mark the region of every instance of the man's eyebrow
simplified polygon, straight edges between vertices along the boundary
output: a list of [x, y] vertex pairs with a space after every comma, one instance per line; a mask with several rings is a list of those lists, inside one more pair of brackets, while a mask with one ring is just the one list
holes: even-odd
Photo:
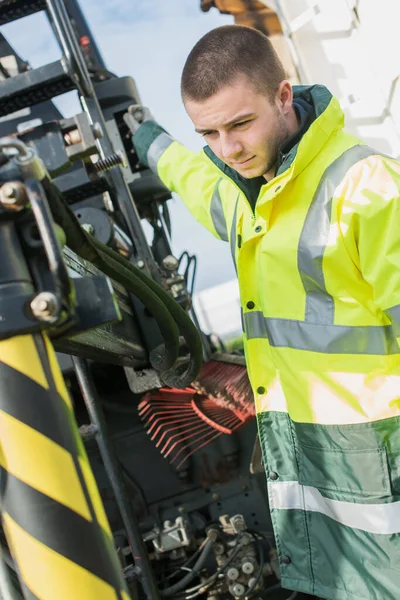
[[[255, 116], [255, 113], [248, 113], [246, 114], [240, 115], [236, 117], [230, 121], [224, 124], [224, 127], [228, 127], [234, 124], [245, 120]], [[202, 129], [197, 129], [196, 127], [195, 131], [196, 133], [203, 134], [209, 131], [213, 130], [211, 126], [210, 128]]]

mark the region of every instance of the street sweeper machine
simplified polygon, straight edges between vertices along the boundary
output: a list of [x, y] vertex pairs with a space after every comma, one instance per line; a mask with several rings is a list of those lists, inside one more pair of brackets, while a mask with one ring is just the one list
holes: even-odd
[[[282, 589], [267, 500], [265, 478], [256, 431], [255, 412], [243, 356], [223, 353], [224, 348], [200, 330], [192, 304], [195, 258], [187, 252], [175, 258], [169, 245], [173, 230], [168, 211], [169, 190], [137, 160], [124, 116], [130, 106], [141, 102], [132, 77], [118, 77], [108, 71], [76, 0], [0, 0], [0, 25], [44, 10], [61, 49], [61, 60], [33, 69], [2, 35], [0, 42], [0, 451], [1, 485], [0, 580], [2, 598], [107, 600], [136, 598], [189, 600], [200, 596], [209, 599], [268, 597], [278, 600], [302, 596]], [[76, 89], [82, 112], [65, 119], [51, 99]], [[151, 243], [144, 233], [143, 222], [151, 227]]]

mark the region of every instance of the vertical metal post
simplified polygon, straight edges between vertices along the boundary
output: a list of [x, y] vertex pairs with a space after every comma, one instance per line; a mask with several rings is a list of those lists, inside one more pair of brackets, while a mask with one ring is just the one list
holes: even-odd
[[100, 52], [93, 35], [89, 28], [89, 27], [83, 13], [77, 0], [65, 0], [67, 11], [69, 15], [74, 22], [77, 33], [79, 36], [80, 40], [84, 37], [88, 38], [91, 54], [95, 67], [106, 70], [106, 65]]
[[78, 382], [91, 422], [96, 428], [96, 438], [106, 471], [116, 499], [129, 541], [136, 565], [139, 569], [142, 585], [148, 600], [159, 600], [160, 597], [148, 556], [147, 551], [129, 501], [123, 480], [120, 466], [108, 435], [106, 423], [92, 377], [86, 360], [76, 357], [72, 358]]
[[[88, 115], [92, 124], [97, 122], [101, 125], [104, 135], [97, 143], [100, 157], [105, 158], [115, 152], [108, 133], [106, 123], [92, 84], [84, 59], [74, 32], [71, 25], [63, 0], [46, 0], [49, 19], [68, 65], [75, 73], [82, 107]], [[135, 255], [140, 257], [144, 260], [152, 276], [156, 281], [160, 281], [159, 271], [143, 231], [137, 209], [120, 168], [114, 168], [108, 172], [106, 176], [111, 182], [117, 196], [119, 207], [125, 219], [132, 240], [135, 247]]]

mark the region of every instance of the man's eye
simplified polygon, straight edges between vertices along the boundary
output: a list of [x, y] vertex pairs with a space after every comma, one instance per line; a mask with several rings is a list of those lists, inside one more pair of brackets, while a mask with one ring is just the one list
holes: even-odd
[[203, 137], [209, 137], [216, 133], [215, 131], [207, 131], [202, 134]]
[[249, 123], [249, 121], [242, 121], [244, 122], [235, 123], [234, 126], [236, 128], [243, 126]]

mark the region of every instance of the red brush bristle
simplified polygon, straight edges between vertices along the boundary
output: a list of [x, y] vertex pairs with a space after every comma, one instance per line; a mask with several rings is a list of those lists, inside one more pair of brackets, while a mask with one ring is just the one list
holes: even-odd
[[195, 452], [223, 434], [231, 434], [255, 415], [253, 396], [246, 370], [243, 366], [215, 361], [211, 361], [204, 364], [196, 382], [193, 383], [193, 388], [187, 388], [183, 390], [163, 388], [154, 393], [150, 392], [144, 396], [139, 406], [139, 415], [145, 423], [148, 432], [163, 456], [169, 459], [178, 469]]
[[212, 398], [218, 405], [232, 409], [236, 408], [244, 412], [248, 415], [255, 416], [255, 410], [254, 399], [246, 369], [242, 365], [228, 364], [222, 362], [212, 360], [203, 364], [197, 380], [193, 383], [193, 387], [200, 393]]

